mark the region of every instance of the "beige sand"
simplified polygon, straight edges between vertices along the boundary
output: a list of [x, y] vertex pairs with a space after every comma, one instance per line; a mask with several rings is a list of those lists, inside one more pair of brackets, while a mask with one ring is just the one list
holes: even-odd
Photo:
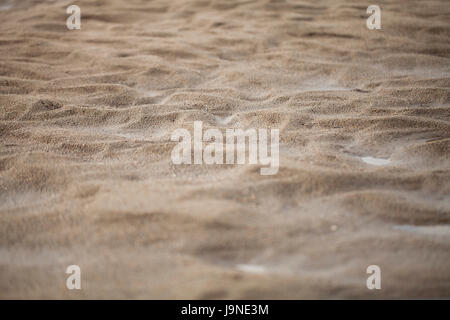
[[[81, 0], [82, 30], [69, 31], [65, 26], [67, 1], [3, 1], [0, 10], [0, 298], [450, 298], [450, 6], [448, 1], [381, 1], [382, 31], [366, 29], [366, 3], [360, 1], [204, 0], [148, 1], [140, 0]], [[191, 129], [196, 119], [213, 128], [280, 128], [280, 170], [276, 176], [260, 176], [258, 165], [178, 166], [171, 163], [171, 133], [178, 128]], [[74, 263], [82, 269], [82, 290], [67, 291], [65, 268]], [[366, 289], [367, 265], [380, 265], [382, 273], [382, 290]], [[390, 162], [381, 166], [365, 163], [360, 157], [388, 158]]]

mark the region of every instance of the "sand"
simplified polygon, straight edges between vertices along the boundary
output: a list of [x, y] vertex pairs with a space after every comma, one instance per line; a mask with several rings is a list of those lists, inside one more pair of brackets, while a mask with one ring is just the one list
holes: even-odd
[[[62, 298], [235, 299], [362, 298], [450, 298], [450, 6], [447, 0], [413, 1], [381, 1], [382, 30], [367, 30], [367, 3], [359, 1], [316, 1], [114, 0], [76, 1], [81, 8], [81, 30], [67, 30], [65, 23], [70, 1], [22, 1], [1, 1], [0, 20], [0, 298]], [[280, 132], [280, 165], [278, 175], [261, 176], [258, 165], [173, 165], [170, 155], [175, 143], [169, 140], [172, 132], [179, 128], [192, 129], [194, 121], [202, 121], [205, 128], [278, 128]], [[72, 264], [81, 266], [81, 290], [67, 290], [65, 269]], [[382, 290], [367, 290], [368, 265], [380, 265]]]

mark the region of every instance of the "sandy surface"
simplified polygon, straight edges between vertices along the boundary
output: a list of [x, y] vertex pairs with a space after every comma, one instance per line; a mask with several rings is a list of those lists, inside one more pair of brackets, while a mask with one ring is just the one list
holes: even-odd
[[[381, 1], [382, 31], [366, 29], [367, 3], [356, 1], [208, 1], [80, 0], [83, 29], [70, 31], [65, 27], [67, 1], [23, 1], [1, 1], [0, 18], [0, 298], [433, 298], [450, 297], [450, 9], [449, 1]], [[276, 176], [260, 176], [258, 165], [173, 165], [170, 156], [175, 143], [169, 137], [176, 128], [192, 129], [195, 120], [203, 121], [204, 128], [280, 128], [280, 169]], [[78, 264], [82, 271], [82, 290], [68, 291], [65, 286], [67, 265]], [[382, 290], [366, 289], [366, 267], [373, 264], [381, 266]]]

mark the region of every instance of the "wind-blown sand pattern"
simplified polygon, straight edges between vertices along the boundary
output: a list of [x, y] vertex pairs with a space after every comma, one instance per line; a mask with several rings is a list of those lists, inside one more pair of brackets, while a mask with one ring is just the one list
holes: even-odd
[[[448, 1], [381, 1], [382, 30], [367, 30], [367, 3], [359, 1], [302, 1], [116, 0], [76, 1], [81, 8], [81, 30], [67, 30], [65, 22], [70, 1], [2, 1], [0, 9], [0, 298], [275, 298], [450, 298], [450, 6]], [[260, 176], [258, 165], [172, 165], [170, 154], [175, 144], [169, 137], [176, 128], [191, 128], [198, 119], [207, 128], [280, 128], [280, 167], [277, 176]], [[66, 266], [73, 264], [81, 266], [82, 290], [66, 290]], [[382, 290], [366, 289], [366, 268], [373, 264], [381, 266]]]

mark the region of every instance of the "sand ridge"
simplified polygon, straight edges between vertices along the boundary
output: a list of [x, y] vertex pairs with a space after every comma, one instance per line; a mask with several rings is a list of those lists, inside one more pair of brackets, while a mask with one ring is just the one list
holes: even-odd
[[[382, 1], [382, 30], [366, 29], [366, 5], [359, 1], [207, 0], [114, 0], [76, 1], [81, 8], [81, 30], [68, 30], [65, 25], [67, 1], [6, 1], [0, 9], [0, 295], [4, 298], [349, 298], [441, 298], [450, 296], [450, 235], [447, 228], [450, 223], [450, 7], [447, 1]], [[257, 165], [173, 165], [169, 156], [175, 144], [169, 138], [176, 128], [192, 128], [194, 121], [202, 121], [205, 128], [276, 128], [280, 130], [280, 169], [275, 176], [261, 176]], [[65, 268], [72, 263], [82, 267], [82, 291], [70, 291], [65, 288]], [[366, 290], [366, 268], [373, 263], [382, 268], [382, 291]], [[372, 165], [363, 161], [363, 156], [391, 160], [386, 165]]]

